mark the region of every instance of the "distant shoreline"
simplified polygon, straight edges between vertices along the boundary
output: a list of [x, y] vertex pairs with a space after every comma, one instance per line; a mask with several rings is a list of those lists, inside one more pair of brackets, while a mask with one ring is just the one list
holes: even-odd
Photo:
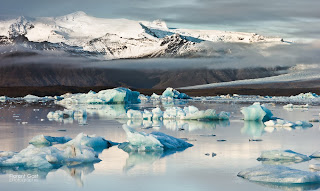
[[[254, 84], [242, 86], [238, 86], [220, 87], [204, 89], [184, 89], [179, 91], [187, 94], [190, 96], [207, 96], [224, 95], [231, 94], [250, 95], [273, 96], [287, 96], [296, 95], [300, 93], [312, 92], [320, 95], [320, 80], [316, 81], [294, 82], [286, 83], [258, 84]], [[65, 93], [86, 93], [92, 90], [97, 92], [106, 89], [115, 88], [110, 86], [92, 86], [88, 87], [66, 86], [18, 86], [16, 87], [0, 87], [0, 96], [4, 95], [10, 97], [23, 97], [29, 94], [40, 96], [50, 96], [61, 95]], [[154, 92], [159, 95], [166, 89], [142, 89], [130, 88], [133, 90], [138, 91], [142, 94], [151, 96]]]

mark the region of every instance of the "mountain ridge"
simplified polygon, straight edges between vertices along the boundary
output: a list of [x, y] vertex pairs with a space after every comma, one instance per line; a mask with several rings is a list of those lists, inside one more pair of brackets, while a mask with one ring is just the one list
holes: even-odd
[[202, 42], [221, 42], [251, 44], [262, 43], [267, 43], [269, 46], [275, 44], [283, 43], [282, 38], [277, 38], [265, 37], [254, 33], [250, 33], [210, 30], [178, 29], [169, 29], [164, 21], [156, 20], [152, 22], [146, 21], [137, 21], [125, 19], [113, 19], [97, 18], [87, 15], [85, 12], [79, 11], [71, 14], [58, 17], [49, 17], [31, 18], [21, 17], [14, 19], [0, 21], [0, 45], [7, 45], [22, 44], [15, 39], [22, 37], [26, 39], [21, 43], [30, 49], [43, 50], [61, 50], [69, 52], [88, 55], [88, 57], [92, 57], [104, 60], [117, 59], [140, 58], [169, 57], [200, 57], [204, 56], [203, 52], [210, 52], [207, 49], [202, 47]]

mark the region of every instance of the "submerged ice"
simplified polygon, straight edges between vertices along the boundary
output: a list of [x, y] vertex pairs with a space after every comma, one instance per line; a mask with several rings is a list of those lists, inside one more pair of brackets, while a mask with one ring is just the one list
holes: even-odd
[[176, 138], [165, 134], [160, 132], [153, 132], [149, 134], [144, 132], [138, 132], [132, 128], [126, 125], [123, 125], [123, 129], [124, 129], [127, 135], [127, 142], [119, 144], [119, 148], [127, 152], [151, 152], [158, 151], [162, 152], [166, 150], [171, 150], [184, 149], [193, 146], [193, 145], [181, 139]]
[[264, 165], [245, 170], [238, 173], [238, 176], [251, 181], [270, 183], [287, 184], [295, 184], [316, 183], [320, 183], [320, 175], [314, 172], [302, 171], [303, 170], [293, 169], [285, 166], [275, 165]]
[[288, 162], [292, 162], [296, 163], [310, 160], [310, 158], [306, 155], [301, 154], [293, 151], [291, 150], [271, 150], [269, 151], [263, 151], [260, 156], [257, 160], [260, 161], [273, 161]]

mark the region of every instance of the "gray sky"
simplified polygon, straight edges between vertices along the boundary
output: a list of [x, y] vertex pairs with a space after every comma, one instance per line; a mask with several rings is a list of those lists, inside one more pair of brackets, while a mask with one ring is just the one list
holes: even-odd
[[266, 35], [272, 35], [295, 39], [320, 39], [320, 0], [173, 0], [75, 0], [1, 0], [0, 15], [4, 17], [28, 16], [33, 17], [59, 16], [71, 13], [77, 11], [83, 11], [92, 16], [110, 18], [125, 18], [139, 20], [150, 20], [161, 19], [167, 22], [170, 27], [209, 29], [244, 31], [255, 32]]

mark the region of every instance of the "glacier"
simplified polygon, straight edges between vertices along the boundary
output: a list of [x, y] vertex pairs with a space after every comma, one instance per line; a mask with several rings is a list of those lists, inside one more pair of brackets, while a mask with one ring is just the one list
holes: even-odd
[[173, 137], [160, 132], [153, 132], [149, 134], [142, 132], [138, 132], [132, 128], [126, 125], [123, 125], [123, 129], [124, 129], [127, 135], [127, 141], [129, 142], [121, 143], [118, 147], [121, 149], [129, 153], [132, 152], [162, 152], [168, 150], [175, 150], [184, 149], [193, 146], [193, 145], [184, 141], [184, 140]]
[[320, 183], [320, 176], [318, 173], [299, 170], [297, 169], [293, 169], [285, 166], [277, 165], [262, 165], [264, 166], [259, 166], [252, 168], [239, 172], [237, 176], [256, 182], [272, 183], [285, 184], [297, 184], [316, 183]]

